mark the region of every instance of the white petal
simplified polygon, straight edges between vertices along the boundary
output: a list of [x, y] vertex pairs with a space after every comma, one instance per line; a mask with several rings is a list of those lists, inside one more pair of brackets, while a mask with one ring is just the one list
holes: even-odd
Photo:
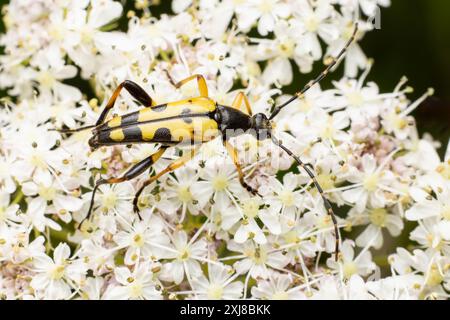
[[279, 235], [281, 232], [281, 226], [280, 222], [278, 218], [278, 215], [268, 210], [261, 210], [259, 214], [259, 217], [264, 224], [269, 230], [272, 234]]
[[65, 209], [68, 211], [73, 212], [78, 210], [82, 208], [83, 202], [81, 199], [70, 196], [60, 195], [58, 195], [53, 201], [54, 205], [59, 209]]
[[438, 226], [438, 229], [443, 239], [447, 240], [445, 241], [450, 241], [450, 221], [441, 221]]
[[395, 215], [388, 215], [387, 217], [387, 221], [386, 226], [392, 236], [396, 236], [400, 235], [400, 234], [403, 229], [403, 225], [404, 227], [403, 221], [399, 216]]
[[364, 247], [369, 245], [372, 247], [378, 248], [381, 246], [383, 238], [382, 235], [380, 228], [377, 227], [373, 225], [369, 225], [357, 238], [356, 240], [356, 244], [360, 247]]
[[126, 285], [129, 283], [127, 280], [130, 277], [132, 277], [132, 275], [130, 271], [127, 267], [118, 267], [114, 269], [114, 272], [116, 280], [120, 283]]
[[351, 203], [356, 203], [362, 198], [365, 191], [363, 188], [359, 187], [344, 191], [342, 194], [343, 199]]
[[415, 205], [410, 209], [405, 212], [405, 216], [407, 220], [415, 221], [435, 216], [439, 214], [440, 213], [440, 209], [438, 205], [437, 205], [433, 202], [429, 202], [427, 203], [417, 204]]
[[89, 25], [94, 28], [99, 28], [120, 17], [123, 9], [121, 3], [113, 1], [109, 1], [104, 3], [104, 5], [100, 5], [94, 6], [90, 13], [89, 18]]
[[371, 155], [365, 155], [362, 159], [362, 165], [365, 173], [373, 173], [376, 169], [376, 162], [375, 158]]
[[248, 238], [248, 232], [244, 225], [241, 225], [236, 232], [234, 236], [234, 241], [235, 239], [236, 243], [244, 243]]
[[60, 243], [57, 247], [54, 252], [54, 259], [55, 263], [60, 264], [64, 262], [65, 260], [69, 258], [70, 254], [70, 250], [69, 246], [65, 243]]

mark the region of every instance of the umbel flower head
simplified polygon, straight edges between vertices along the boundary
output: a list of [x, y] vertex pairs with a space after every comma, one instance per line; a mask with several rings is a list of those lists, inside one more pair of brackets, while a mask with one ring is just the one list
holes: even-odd
[[[325, 0], [171, 1], [171, 10], [154, 16], [155, 3], [135, 1], [132, 8], [114, 0], [52, 1], [11, 0], [3, 9], [6, 31], [0, 39], [4, 52], [0, 57], [0, 87], [6, 91], [0, 110], [0, 298], [13, 299], [446, 299], [450, 288], [450, 157], [439, 159], [436, 142], [428, 135], [420, 138], [411, 112], [432, 93], [432, 89], [414, 102], [406, 96], [412, 91], [403, 77], [391, 92], [380, 92], [377, 84], [366, 80], [373, 65], [357, 42], [374, 28], [367, 18], [390, 3], [386, 0]], [[338, 261], [333, 258], [335, 239], [333, 223], [307, 173], [293, 165], [292, 159], [268, 141], [257, 141], [249, 134], [231, 139], [247, 183], [259, 193], [254, 195], [241, 186], [239, 175], [219, 138], [201, 146], [198, 155], [184, 166], [147, 185], [139, 198], [140, 217], [133, 210], [133, 198], [144, 182], [187, 151], [170, 147], [149, 171], [130, 181], [114, 185], [101, 185], [92, 204], [93, 214], [86, 219], [96, 179], [120, 176], [129, 167], [159, 151], [156, 143], [89, 148], [90, 130], [67, 135], [49, 129], [73, 129], [94, 124], [118, 85], [126, 79], [141, 85], [157, 104], [198, 96], [197, 86], [188, 84], [177, 90], [171, 83], [195, 74], [204, 75], [211, 99], [228, 106], [240, 91], [246, 93], [254, 113], [269, 114], [275, 103], [282, 104], [294, 94], [285, 88], [300, 70], [299, 89], [315, 76], [310, 73], [314, 65], [328, 64], [350, 39], [357, 21], [360, 28], [339, 67], [332, 70], [333, 83], [327, 88], [319, 84], [281, 110], [274, 121], [274, 134], [310, 167], [338, 215], [341, 249]], [[122, 115], [142, 108], [124, 89], [118, 97], [111, 114]], [[405, 223], [414, 224], [408, 247], [389, 247], [404, 230]], [[390, 255], [384, 259], [377, 255], [383, 246]]]

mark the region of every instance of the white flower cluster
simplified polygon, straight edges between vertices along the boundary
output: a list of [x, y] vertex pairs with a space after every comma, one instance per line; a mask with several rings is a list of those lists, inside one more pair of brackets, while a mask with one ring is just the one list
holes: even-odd
[[[450, 156], [442, 163], [431, 137], [419, 138], [411, 113], [432, 91], [412, 103], [405, 97], [411, 90], [402, 79], [392, 93], [380, 93], [376, 83], [365, 81], [372, 64], [356, 42], [350, 46], [345, 59], [345, 76], [326, 91], [315, 85], [304, 98], [289, 105], [276, 118], [276, 135], [317, 172], [317, 179], [339, 214], [342, 242], [339, 261], [322, 259], [335, 251], [333, 225], [320, 197], [305, 172], [290, 168], [293, 160], [270, 144], [245, 136], [233, 140], [249, 182], [263, 197], [250, 195], [239, 183], [237, 173], [220, 140], [203, 145], [199, 157], [147, 187], [141, 197], [142, 220], [133, 212], [132, 199], [140, 184], [180, 155], [177, 147], [158, 161], [151, 171], [130, 182], [101, 186], [95, 199], [93, 216], [79, 227], [86, 216], [95, 181], [100, 177], [117, 177], [132, 165], [156, 152], [158, 145], [144, 144], [88, 149], [89, 130], [66, 136], [48, 129], [71, 128], [94, 124], [115, 88], [127, 78], [142, 86], [156, 102], [163, 103], [197, 95], [197, 87], [187, 85], [178, 90], [171, 85], [165, 70], [177, 81], [196, 73], [205, 75], [212, 99], [229, 106], [240, 89], [248, 95], [254, 112], [268, 113], [275, 102], [289, 98], [278, 94], [293, 81], [293, 72], [310, 73], [316, 60], [326, 62], [346, 44], [359, 20], [358, 40], [374, 27], [363, 18], [375, 14], [379, 6], [389, 6], [389, 0], [173, 0], [171, 9], [176, 13], [153, 17], [150, 1], [135, 1], [135, 9], [125, 13], [121, 2], [109, 0], [12, 0], [2, 10], [7, 31], [0, 39], [5, 52], [0, 58], [0, 86], [8, 91], [0, 110], [0, 297], [10, 299], [377, 299], [408, 299], [447, 298], [450, 284]], [[123, 90], [113, 111], [122, 115], [141, 107]], [[294, 86], [300, 89], [312, 76], [308, 73]], [[119, 31], [117, 20], [127, 21], [126, 31]], [[409, 246], [396, 248], [398, 236]], [[404, 233], [406, 222], [414, 228], [411, 234]], [[377, 250], [385, 244], [384, 258]]]

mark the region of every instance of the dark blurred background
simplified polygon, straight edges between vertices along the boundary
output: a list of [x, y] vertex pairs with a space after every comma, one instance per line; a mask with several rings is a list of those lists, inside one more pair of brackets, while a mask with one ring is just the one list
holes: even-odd
[[[361, 43], [366, 55], [375, 59], [375, 64], [368, 79], [377, 83], [383, 91], [392, 91], [395, 86], [403, 75], [407, 76], [410, 80], [409, 85], [415, 87], [415, 92], [410, 95], [411, 100], [417, 98], [430, 87], [436, 88], [435, 97], [430, 98], [414, 113], [421, 132], [429, 132], [444, 144], [439, 153], [443, 154], [450, 136], [450, 0], [392, 0], [391, 6], [381, 10], [381, 29], [370, 32]], [[162, 5], [152, 11], [156, 14], [170, 10], [170, 0], [164, 0]], [[126, 9], [132, 9], [134, 1], [127, 0]], [[304, 81], [304, 76], [299, 76], [297, 83]], [[328, 79], [323, 83], [326, 87], [332, 79]], [[0, 0], [0, 6], [9, 1]], [[4, 31], [4, 26], [0, 24], [0, 31]], [[317, 71], [321, 68], [318, 64]], [[5, 92], [0, 92], [2, 97]]]
[[443, 143], [440, 154], [444, 154], [450, 135], [450, 0], [392, 0], [391, 7], [381, 10], [381, 29], [370, 32], [362, 42], [362, 47], [367, 55], [375, 59], [375, 64], [369, 77], [370, 80], [374, 80], [383, 90], [391, 91], [403, 74], [409, 78], [409, 85], [415, 88], [415, 92], [409, 96], [416, 98], [423, 94], [430, 86], [436, 89], [435, 96], [430, 98], [416, 110], [415, 115], [421, 132], [429, 132]]

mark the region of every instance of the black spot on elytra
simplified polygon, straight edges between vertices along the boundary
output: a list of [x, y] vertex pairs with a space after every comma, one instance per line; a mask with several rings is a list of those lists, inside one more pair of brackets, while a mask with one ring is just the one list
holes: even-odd
[[186, 117], [187, 118], [183, 118], [183, 121], [188, 124], [191, 124], [193, 122], [192, 118]]
[[[110, 130], [103, 130], [105, 131], [101, 131], [96, 135], [97, 139], [95, 139], [95, 141], [99, 144], [105, 144], [109, 143], [114, 142], [110, 137]], [[92, 140], [94, 141], [94, 139]]]
[[172, 139], [171, 133], [169, 129], [167, 128], [165, 128], [161, 127], [163, 128], [158, 128], [155, 132], [153, 139], [155, 141], [162, 141], [160, 142], [167, 141], [171, 141]]
[[129, 125], [135, 123], [137, 123], [139, 115], [139, 111], [138, 111], [122, 116], [121, 125], [124, 126]]
[[152, 108], [153, 111], [156, 112], [164, 112], [162, 111], [166, 110], [167, 106], [167, 104], [161, 104], [163, 105], [159, 105]]
[[123, 131], [126, 141], [133, 142], [138, 142], [142, 140], [142, 134], [141, 129], [136, 125], [132, 125], [134, 126], [129, 126], [124, 128]]
[[187, 108], [184, 108], [181, 113], [181, 115], [186, 115], [191, 113], [191, 109]]

